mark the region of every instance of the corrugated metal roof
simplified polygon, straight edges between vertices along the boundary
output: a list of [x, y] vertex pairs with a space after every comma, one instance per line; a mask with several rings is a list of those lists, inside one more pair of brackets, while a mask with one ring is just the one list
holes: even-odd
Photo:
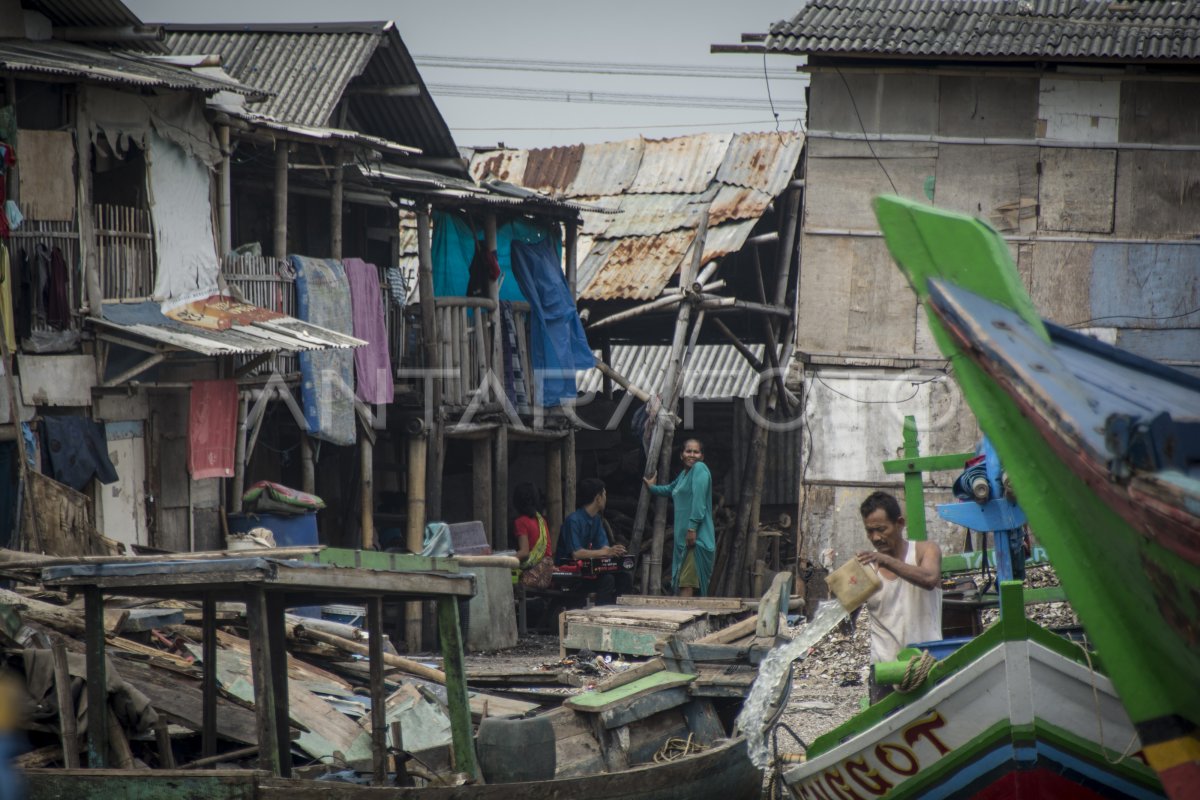
[[726, 185], [720, 187], [709, 207], [709, 225], [714, 226], [730, 220], [758, 219], [765, 213], [774, 196], [757, 189]]
[[570, 185], [578, 173], [584, 150], [584, 145], [577, 145], [529, 150], [525, 171], [520, 183], [530, 188], [555, 193], [562, 187]]
[[[682, 397], [698, 400], [718, 400], [750, 397], [756, 393], [758, 384], [757, 374], [743, 356], [731, 345], [697, 345], [684, 367]], [[671, 347], [666, 345], [615, 345], [611, 348], [612, 368], [634, 386], [650, 393], [662, 393]], [[603, 385], [603, 376], [597, 368], [578, 373], [577, 384], [581, 393], [600, 393]], [[761, 360], [765, 351], [763, 345], [750, 345], [750, 350]]]
[[767, 51], [800, 54], [860, 54], [948, 58], [1037, 59], [1097, 61], [1189, 61], [1200, 58], [1200, 0], [1179, 0], [1148, 2], [1115, 2], [1105, 0], [809, 0], [794, 18], [773, 24], [765, 45]]
[[365, 341], [284, 315], [279, 315], [272, 319], [241, 323], [236, 322], [223, 331], [186, 324], [163, 315], [157, 302], [148, 301], [139, 303], [105, 303], [102, 318], [91, 318], [96, 325], [134, 335], [176, 348], [208, 356], [343, 349], [366, 345]]
[[473, 158], [470, 167], [470, 173], [475, 180], [481, 181], [489, 177], [522, 185], [529, 154], [528, 150], [496, 150]]
[[[449, 131], [394, 25], [388, 21], [342, 25], [167, 25], [167, 41], [174, 54], [220, 54], [223, 67], [239, 80], [271, 92], [273, 96], [253, 110], [281, 120], [316, 127], [328, 127], [338, 122], [331, 117], [344, 96], [348, 105], [348, 117], [360, 131], [421, 149], [425, 154], [456, 159], [460, 156]], [[352, 89], [360, 87], [395, 87], [414, 85], [420, 88], [418, 96], [355, 95]]]
[[697, 229], [706, 204], [700, 196], [673, 194], [648, 194], [642, 195], [626, 194], [622, 198], [617, 212], [602, 235], [606, 238], [621, 238], [631, 236], [647, 236], [686, 228]]
[[624, 193], [632, 183], [640, 167], [645, 147], [645, 141], [639, 138], [629, 140], [586, 145], [575, 179], [564, 190], [565, 196], [585, 196], [618, 195]]
[[695, 237], [695, 231], [684, 230], [650, 236], [601, 240], [597, 241], [578, 270], [578, 285], [584, 288], [579, 292], [581, 299], [630, 299], [645, 300], [657, 297], [676, 270]]
[[796, 133], [754, 132], [736, 134], [715, 177], [719, 182], [736, 186], [757, 188], [773, 196], [778, 196], [784, 190], [791, 179], [794, 169], [788, 169], [786, 165], [794, 165], [798, 161], [805, 139]]
[[[760, 133], [738, 135], [704, 134], [657, 141], [638, 139], [582, 146], [582, 156], [577, 156], [579, 148], [554, 148], [537, 152], [539, 185], [552, 194], [577, 198], [584, 206], [582, 233], [595, 238], [585, 258], [581, 251], [577, 278], [581, 300], [649, 299], [658, 296], [680, 268], [703, 211], [709, 210], [710, 225], [705, 245], [704, 263], [740, 249], [774, 197], [792, 180], [803, 146], [803, 137], [796, 134]], [[535, 157], [532, 151], [498, 150], [475, 152], [470, 170], [477, 176], [499, 171], [528, 186]], [[578, 157], [578, 167], [567, 185], [548, 186], [550, 174], [566, 181]], [[615, 216], [605, 217], [587, 211], [586, 207], [620, 210]]]
[[633, 193], [697, 193], [705, 190], [713, 180], [726, 154], [733, 135], [707, 133], [659, 140], [647, 140], [637, 175], [627, 191]]
[[51, 75], [95, 83], [153, 89], [196, 90], [211, 94], [224, 90], [250, 95], [254, 91], [239, 83], [196, 74], [187, 69], [159, 63], [129, 53], [108, 51], [57, 40], [0, 39], [0, 67], [12, 72]]

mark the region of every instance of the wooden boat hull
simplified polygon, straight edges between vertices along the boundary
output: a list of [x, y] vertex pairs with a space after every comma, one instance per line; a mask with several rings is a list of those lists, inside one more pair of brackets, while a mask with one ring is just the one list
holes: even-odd
[[1200, 483], [1178, 472], [1137, 473], [1127, 482], [1114, 482], [1107, 471], [1104, 422], [1109, 412], [1143, 416], [1174, 408], [1174, 419], [1196, 419], [1200, 396], [1191, 377], [1045, 324], [1036, 314], [1001, 238], [980, 221], [895, 198], [878, 198], [876, 208], [889, 248], [924, 304], [935, 341], [954, 366], [954, 375], [982, 428], [999, 452], [1022, 506], [1047, 551], [1071, 603], [1099, 654], [1144, 742], [1146, 754], [1172, 797], [1191, 797], [1200, 781], [1200, 644]]
[[39, 770], [29, 772], [29, 800], [95, 800], [136, 798], [140, 800], [332, 800], [528, 800], [676, 800], [749, 800], [761, 796], [762, 774], [749, 760], [744, 739], [739, 738], [721, 743], [701, 753], [660, 764], [635, 767], [626, 771], [546, 781], [422, 789], [379, 788], [303, 780], [267, 778], [253, 771], [228, 771], [216, 772], [165, 770], [134, 772], [118, 770]]
[[1138, 751], [1137, 734], [1109, 680], [1090, 667], [1078, 647], [1045, 632], [1021, 618], [999, 630], [995, 628], [940, 664], [933, 680], [916, 696], [894, 695], [815, 743], [808, 762], [789, 770], [784, 778], [796, 800], [854, 797], [923, 798], [995, 797], [1014, 798], [1126, 797], [1148, 799], [1165, 797], [1155, 774], [1135, 754], [1121, 758], [1126, 747]]

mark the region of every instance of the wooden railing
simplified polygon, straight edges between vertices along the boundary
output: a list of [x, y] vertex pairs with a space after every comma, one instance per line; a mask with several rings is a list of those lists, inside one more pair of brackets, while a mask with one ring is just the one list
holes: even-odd
[[150, 212], [146, 209], [103, 204], [94, 206], [94, 216], [96, 251], [102, 294], [105, 299], [124, 299], [147, 298], [153, 294], [156, 269], [156, 260]]
[[[504, 364], [494, 364], [494, 337], [498, 332], [496, 305], [490, 298], [440, 297], [435, 300], [435, 319], [437, 327], [438, 365], [444, 376], [441, 380], [442, 403], [449, 405], [469, 405], [491, 372], [502, 387], [505, 379]], [[513, 316], [518, 346], [513, 356], [520, 365], [527, 388], [533, 386], [528, 333], [529, 304], [513, 303]], [[530, 389], [526, 388], [526, 396], [532, 400]]]
[[[26, 217], [20, 229], [10, 232], [10, 258], [15, 275], [20, 251], [24, 251], [27, 269], [32, 269], [38, 245], [43, 245], [51, 251], [58, 247], [67, 266], [68, 282], [68, 294], [72, 311], [71, 328], [78, 329], [80, 319], [78, 312], [83, 302], [83, 292], [79, 262], [79, 235], [74, 221], [60, 221], [42, 220]], [[44, 309], [39, 301], [31, 311], [31, 330], [36, 331], [49, 331], [54, 329], [47, 322]], [[14, 294], [13, 303], [19, 302], [19, 297]]]

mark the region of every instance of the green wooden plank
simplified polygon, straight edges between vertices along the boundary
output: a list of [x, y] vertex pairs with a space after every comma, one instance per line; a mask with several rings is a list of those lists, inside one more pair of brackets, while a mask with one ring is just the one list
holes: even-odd
[[453, 597], [439, 597], [437, 603], [437, 618], [443, 658], [443, 667], [446, 677], [445, 684], [452, 736], [452, 752], [455, 769], [479, 779], [480, 774], [476, 761], [463, 651], [463, 644], [459, 619], [457, 599]]
[[[927, 537], [925, 514], [923, 477], [920, 472], [906, 472], [904, 480], [907, 529], [907, 538], [913, 541], [925, 541]], [[910, 415], [905, 417], [903, 431], [904, 451], [906, 459], [916, 459], [919, 455], [915, 417]]]
[[599, 711], [605, 707], [650, 691], [656, 691], [683, 685], [695, 680], [696, 676], [677, 672], [661, 671], [616, 688], [602, 692], [587, 692], [571, 698], [566, 705], [581, 710]]
[[616, 626], [598, 625], [570, 622], [567, 633], [562, 642], [563, 647], [570, 649], [587, 649], [597, 652], [644, 656], [657, 656], [661, 645], [670, 634], [663, 631], [653, 632], [633, 630]]
[[908, 472], [920, 472], [962, 470], [966, 461], [975, 457], [976, 453], [951, 454], [922, 456], [884, 461], [883, 466], [887, 474], [900, 474]]
[[150, 770], [128, 771], [106, 769], [102, 770], [39, 770], [26, 773], [29, 800], [59, 800], [70, 797], [85, 797], [94, 800], [177, 800], [182, 797], [191, 800], [255, 800], [257, 776], [253, 771], [244, 770], [236, 776], [229, 771], [206, 771]]
[[302, 556], [298, 560], [310, 563], [318, 563], [341, 567], [370, 569], [381, 571], [435, 571], [456, 573], [460, 571], [458, 562], [451, 558], [436, 558], [404, 553], [390, 553], [340, 548], [325, 548], [320, 551]]
[[[942, 562], [942, 570], [943, 574], [959, 572], [970, 572], [982, 569], [983, 563], [983, 551], [975, 551], [966, 553], [944, 554]], [[1025, 561], [1027, 566], [1049, 563], [1049, 559], [1044, 546], [1034, 546], [1029, 557]], [[987, 551], [988, 563], [994, 566], [995, 562], [995, 552], [990, 547]]]

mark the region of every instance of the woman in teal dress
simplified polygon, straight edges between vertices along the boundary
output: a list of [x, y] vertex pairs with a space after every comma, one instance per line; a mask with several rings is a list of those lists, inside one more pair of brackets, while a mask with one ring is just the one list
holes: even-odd
[[644, 479], [649, 491], [656, 496], [670, 496], [674, 505], [674, 542], [672, 566], [672, 587], [676, 594], [687, 597], [697, 594], [707, 597], [715, 556], [715, 533], [712, 511], [711, 473], [703, 460], [703, 445], [698, 439], [690, 439], [685, 442], [681, 458], [684, 468], [670, 484], [660, 486], [655, 483], [656, 475]]

